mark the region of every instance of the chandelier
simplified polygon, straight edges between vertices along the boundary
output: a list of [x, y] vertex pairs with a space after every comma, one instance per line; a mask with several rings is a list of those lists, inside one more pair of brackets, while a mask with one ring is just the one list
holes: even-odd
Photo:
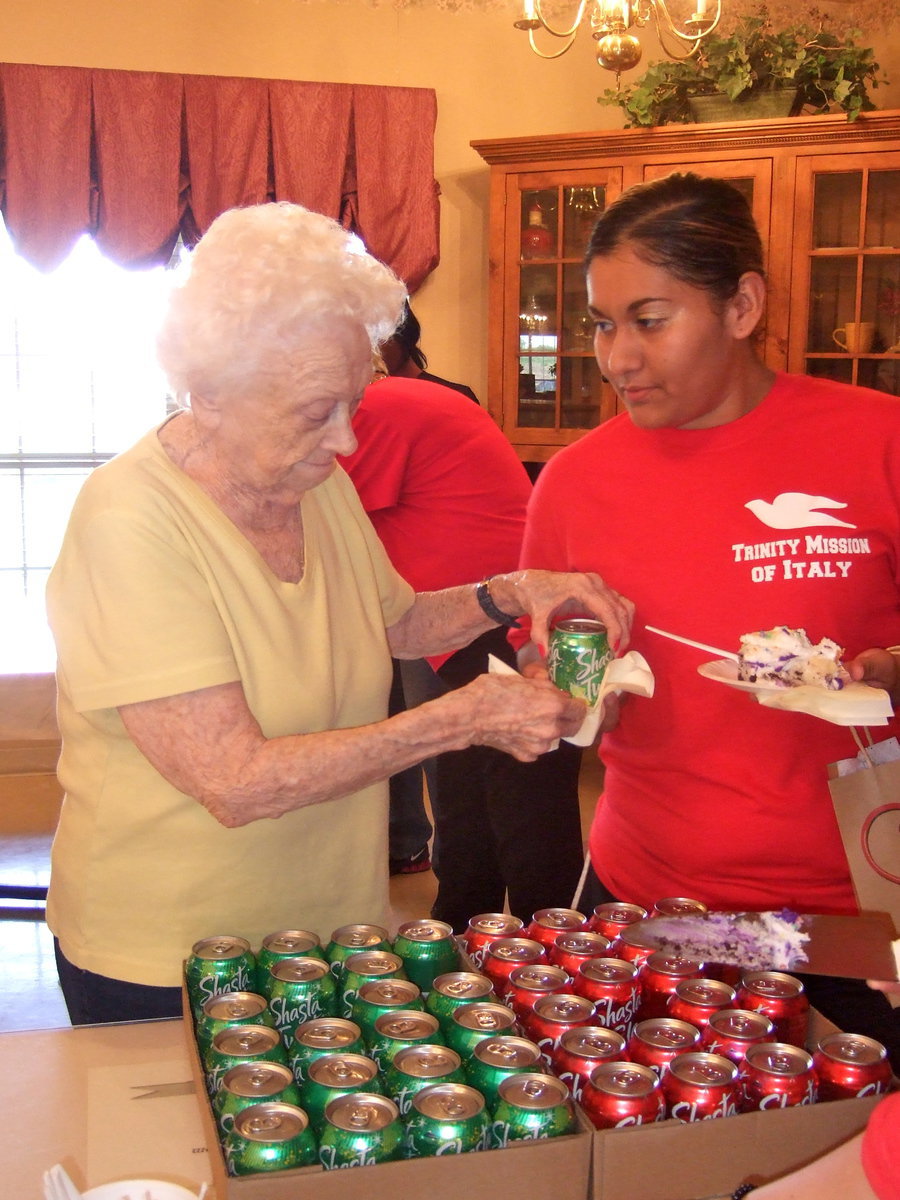
[[[653, 17], [662, 49], [672, 58], [685, 58], [695, 51], [703, 38], [717, 26], [721, 15], [722, 0], [715, 0], [714, 9], [710, 12], [710, 0], [693, 0], [695, 10], [684, 20], [678, 23], [670, 13], [665, 0], [580, 0], [573, 23], [567, 28], [557, 28], [543, 15], [542, 0], [523, 0], [522, 17], [514, 23], [516, 28], [527, 31], [531, 48], [539, 57], [547, 59], [558, 58], [571, 48], [590, 3], [590, 25], [592, 37], [597, 41], [597, 60], [600, 66], [617, 74], [630, 69], [640, 61], [642, 51], [639, 40], [630, 29], [647, 25]], [[536, 45], [535, 31], [540, 29], [565, 43], [555, 52], [545, 52]]]

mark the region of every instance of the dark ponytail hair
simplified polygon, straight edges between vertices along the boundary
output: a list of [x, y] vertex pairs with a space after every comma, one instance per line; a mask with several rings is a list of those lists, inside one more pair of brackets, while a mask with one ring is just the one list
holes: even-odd
[[586, 269], [596, 257], [606, 257], [626, 243], [632, 243], [638, 256], [648, 263], [662, 268], [681, 281], [702, 289], [722, 303], [735, 296], [741, 276], [754, 271], [764, 276], [763, 248], [750, 208], [741, 192], [725, 181], [689, 173], [675, 173], [628, 189], [602, 213], [594, 229], [585, 258]]

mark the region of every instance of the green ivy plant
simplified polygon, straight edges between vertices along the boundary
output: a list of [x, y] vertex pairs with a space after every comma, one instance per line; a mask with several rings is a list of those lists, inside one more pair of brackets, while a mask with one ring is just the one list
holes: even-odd
[[840, 35], [826, 28], [826, 18], [812, 10], [809, 19], [776, 29], [765, 5], [741, 18], [730, 35], [710, 34], [687, 59], [657, 61], [636, 81], [620, 90], [608, 89], [598, 99], [599, 103], [620, 105], [627, 117], [626, 128], [693, 122], [689, 100], [696, 96], [724, 94], [737, 103], [759, 94], [785, 88], [797, 89], [794, 111], [818, 112], [845, 111], [852, 122], [863, 111], [875, 109], [867, 89], [879, 86], [878, 67], [872, 48], [861, 45], [859, 29]]

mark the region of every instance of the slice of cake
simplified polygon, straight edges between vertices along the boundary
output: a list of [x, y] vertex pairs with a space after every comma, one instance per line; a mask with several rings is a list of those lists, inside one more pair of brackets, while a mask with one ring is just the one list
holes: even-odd
[[670, 954], [678, 957], [738, 966], [746, 970], [776, 970], [789, 971], [801, 967], [808, 959], [803, 947], [809, 940], [809, 934], [802, 931], [800, 916], [788, 910], [777, 912], [745, 913], [715, 912], [699, 915], [692, 914], [651, 920], [653, 943]]
[[747, 633], [741, 637], [738, 662], [738, 677], [745, 682], [787, 687], [811, 685], [837, 691], [844, 686], [846, 676], [841, 663], [843, 649], [830, 639], [824, 638], [817, 644], [813, 644], [804, 630], [781, 626], [768, 630]]

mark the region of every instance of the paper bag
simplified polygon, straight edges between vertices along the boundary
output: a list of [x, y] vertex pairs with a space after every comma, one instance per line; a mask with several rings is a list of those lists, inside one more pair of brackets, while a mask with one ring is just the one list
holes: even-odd
[[900, 757], [879, 762], [878, 746], [862, 747], [857, 760], [847, 760], [829, 766], [829, 787], [844, 846], [859, 907], [864, 911], [889, 913], [896, 929], [900, 929]]

